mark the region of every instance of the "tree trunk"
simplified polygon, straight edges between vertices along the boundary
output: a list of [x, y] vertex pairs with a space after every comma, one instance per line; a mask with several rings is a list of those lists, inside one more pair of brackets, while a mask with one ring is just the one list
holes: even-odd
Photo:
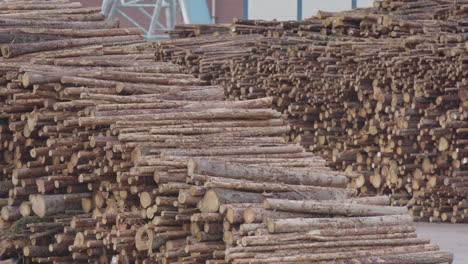
[[341, 187], [346, 187], [348, 180], [347, 176], [343, 176], [336, 173], [330, 174], [297, 172], [272, 168], [261, 168], [235, 164], [221, 163], [205, 159], [194, 158], [189, 161], [188, 168], [189, 174], [197, 174], [238, 179], [243, 179], [255, 181], [272, 182], [270, 181], [290, 184], [294, 184]]
[[44, 217], [46, 216], [64, 212], [67, 210], [81, 210], [81, 197], [72, 195], [67, 200], [67, 195], [62, 195], [36, 195], [31, 198], [32, 208], [34, 213], [40, 217]]
[[[301, 254], [282, 257], [277, 257], [257, 259], [238, 259], [233, 261], [233, 263], [241, 264], [242, 263], [260, 263], [291, 262], [297, 262], [302, 263], [312, 261], [334, 260], [363, 257], [389, 255], [421, 252], [428, 251], [434, 251], [440, 249], [435, 245], [415, 245], [410, 243], [406, 244], [402, 240], [403, 244], [396, 243], [395, 245], [400, 245], [399, 247], [395, 247], [382, 249], [370, 250], [359, 250], [351, 252], [322, 253], [316, 254]], [[388, 241], [379, 241], [376, 245], [384, 244], [388, 245]], [[374, 240], [369, 243], [375, 242]], [[355, 244], [360, 244], [358, 243], [352, 243]]]
[[317, 214], [312, 214], [292, 212], [276, 211], [271, 210], [267, 210], [263, 208], [259, 208], [251, 207], [246, 209], [243, 213], [243, 218], [244, 222], [248, 224], [255, 223], [259, 223], [263, 222], [264, 219], [284, 219], [304, 217], [305, 218], [317, 217]]
[[274, 233], [294, 232], [309, 231], [316, 229], [333, 228], [356, 228], [380, 226], [386, 226], [400, 224], [408, 224], [412, 222], [412, 217], [406, 214], [404, 215], [396, 215], [378, 216], [364, 217], [342, 218], [313, 218], [301, 219], [297, 218], [293, 219], [288, 219], [268, 220], [268, 228], [269, 232]]
[[118, 41], [127, 41], [138, 40], [142, 37], [133, 35], [134, 36], [120, 36], [106, 37], [84, 38], [60, 40], [43, 42], [32, 43], [16, 44], [9, 44], [1, 46], [1, 49], [3, 57], [8, 58], [14, 57], [20, 55], [37, 52], [44, 51], [48, 51], [67, 48], [96, 44], [110, 43]]
[[302, 185], [295, 185], [266, 182], [252, 182], [244, 180], [225, 179], [220, 177], [208, 177], [209, 181], [204, 186], [212, 188], [221, 188], [239, 190], [261, 192], [285, 192], [296, 191], [302, 193], [308, 193], [304, 198], [316, 200], [342, 200], [354, 196], [357, 192], [353, 189], [326, 187]]
[[338, 215], [357, 216], [377, 216], [388, 215], [409, 214], [406, 207], [383, 206], [377, 205], [355, 204], [342, 203], [339, 201], [331, 202], [305, 201], [297, 201], [273, 199], [266, 199], [264, 202], [265, 209], [286, 211], [291, 212], [313, 213], [320, 214]]
[[454, 255], [452, 252], [444, 251], [429, 251], [427, 252], [411, 253], [395, 255], [379, 256], [375, 256], [358, 258], [338, 260], [333, 261], [333, 263], [340, 264], [373, 264], [375, 263], [390, 264], [390, 263], [395, 264], [449, 264], [453, 263]]
[[211, 189], [206, 192], [201, 202], [201, 206], [200, 211], [208, 213], [217, 212], [222, 204], [239, 203], [260, 203], [265, 199], [261, 194], [255, 193], [241, 192], [224, 189]]

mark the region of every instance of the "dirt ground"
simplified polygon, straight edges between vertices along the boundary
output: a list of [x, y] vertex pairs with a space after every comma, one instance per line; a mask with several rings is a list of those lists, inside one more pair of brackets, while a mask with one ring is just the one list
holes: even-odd
[[455, 253], [455, 259], [453, 264], [468, 264], [468, 224], [452, 224], [432, 223], [428, 223], [417, 222], [415, 225], [417, 229], [418, 237], [423, 238], [430, 238], [432, 243], [440, 245], [441, 250], [449, 250]]

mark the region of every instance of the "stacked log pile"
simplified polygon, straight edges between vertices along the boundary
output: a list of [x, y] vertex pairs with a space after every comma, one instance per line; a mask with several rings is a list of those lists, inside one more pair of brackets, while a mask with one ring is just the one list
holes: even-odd
[[[210, 81], [214, 84], [222, 84], [225, 88], [227, 83], [230, 83], [231, 76], [226, 75], [231, 61], [250, 56], [256, 43], [262, 39], [262, 35], [230, 36], [225, 34], [220, 36], [215, 36], [199, 38], [190, 38], [160, 41], [153, 44], [157, 47], [156, 57], [158, 61], [170, 61], [176, 64], [183, 65], [186, 72], [193, 74], [203, 80]], [[252, 94], [251, 98], [265, 97], [264, 91], [262, 94]], [[236, 89], [246, 89], [240, 86], [232, 88]], [[226, 93], [234, 92], [234, 90], [229, 89]]]
[[[254, 224], [267, 219], [290, 219], [287, 225], [301, 228], [301, 221], [322, 221], [328, 223], [333, 218], [320, 218], [334, 214], [324, 213], [355, 194], [354, 190], [344, 188], [352, 174], [344, 175], [324, 167], [324, 160], [304, 152], [301, 147], [285, 143], [280, 136], [287, 130], [279, 119], [279, 113], [265, 109], [271, 102], [267, 99], [239, 102], [191, 102], [183, 107], [171, 109], [171, 114], [136, 115], [126, 111], [142, 107], [135, 101], [129, 104], [98, 105], [94, 117], [83, 117], [78, 120], [82, 126], [110, 124], [112, 133], [117, 136], [118, 142], [112, 144], [112, 151], [121, 150], [120, 156], [108, 155], [103, 163], [113, 163], [124, 157], [131, 157], [133, 166], [116, 174], [117, 190], [108, 196], [103, 192], [98, 192], [94, 198], [96, 221], [96, 229], [101, 228], [101, 236], [108, 234], [102, 241], [108, 248], [117, 249], [120, 253], [113, 259], [124, 262], [136, 262], [149, 258], [165, 263], [229, 263], [232, 259], [226, 259], [225, 249], [236, 245], [239, 237], [236, 232], [245, 215], [241, 212], [251, 207], [255, 210], [253, 220], [246, 220]], [[412, 221], [405, 208], [384, 206], [367, 207], [371, 212], [358, 212], [353, 204], [346, 209], [337, 209], [336, 215], [354, 216], [359, 215], [384, 215], [383, 219], [371, 218], [368, 221], [397, 221], [408, 224]], [[292, 200], [324, 200], [322, 209], [303, 212], [268, 212], [260, 208], [266, 197], [283, 199], [284, 203]], [[441, 263], [451, 260], [451, 254], [446, 252], [432, 253], [438, 248], [427, 244], [428, 240], [390, 241], [392, 245], [412, 244], [425, 245], [412, 248], [408, 251], [383, 251], [374, 254], [397, 254], [417, 252], [424, 258]], [[126, 109], [118, 116], [107, 116], [103, 114], [111, 109]], [[100, 225], [101, 220], [112, 218], [113, 227]], [[125, 234], [135, 234], [135, 244], [124, 238]], [[90, 243], [86, 239], [79, 244], [89, 249]], [[321, 259], [335, 259], [334, 255], [317, 257]], [[106, 197], [106, 209], [102, 208], [102, 197]], [[377, 198], [381, 204], [389, 201], [384, 198]], [[118, 204], [133, 208], [128, 212]], [[363, 255], [345, 255], [344, 259]], [[358, 222], [365, 221], [362, 217], [353, 219]], [[258, 225], [251, 226], [255, 230], [261, 230]], [[318, 253], [310, 250], [309, 255]], [[269, 183], [273, 177], [275, 183]], [[352, 219], [348, 226], [353, 226]], [[212, 122], [207, 123], [208, 116]], [[408, 258], [413, 256], [397, 256]]]
[[467, 56], [466, 35], [466, 4], [462, 1], [376, 1], [373, 8], [334, 13], [319, 12], [316, 17], [302, 21], [279, 22], [275, 21], [235, 20], [231, 30], [239, 35], [231, 38], [255, 38], [255, 44], [250, 47], [250, 54], [238, 54], [206, 71], [213, 74], [200, 74], [199, 70], [203, 61], [210, 58], [213, 54], [202, 51], [216, 45], [223, 46], [230, 41], [225, 38], [211, 38], [207, 46], [195, 47], [196, 39], [186, 39], [158, 43], [156, 57], [183, 65], [186, 69], [223, 86], [227, 96], [233, 99], [248, 99], [272, 96], [275, 108], [287, 115], [291, 129], [286, 140], [299, 143], [311, 151], [324, 157], [334, 169], [350, 172], [357, 172], [361, 175], [352, 184], [366, 194], [392, 194], [392, 203], [396, 205], [408, 205], [416, 220], [433, 221], [466, 222], [467, 181], [466, 132], [466, 60]]
[[[201, 212], [191, 217], [191, 233], [196, 238], [210, 238], [209, 234], [212, 229], [224, 229], [223, 238], [226, 249], [224, 253], [216, 251], [220, 248], [212, 248], [214, 259], [206, 263], [266, 263], [282, 261], [297, 263], [312, 261], [354, 261], [360, 256], [381, 255], [373, 243], [378, 243], [371, 234], [368, 242], [360, 241], [353, 245], [346, 240], [357, 239], [358, 233], [348, 235], [352, 236], [345, 239], [344, 234], [352, 228], [356, 231], [362, 226], [374, 226], [378, 221], [380, 227], [389, 225], [392, 234], [388, 236], [393, 247], [384, 254], [398, 254], [401, 259], [409, 260], [409, 256], [401, 255], [405, 253], [417, 252], [434, 261], [444, 262], [452, 258], [444, 252], [435, 253], [445, 255], [440, 259], [433, 254], [426, 240], [410, 239], [404, 242], [398, 238], [414, 238], [413, 229], [406, 225], [412, 221], [410, 216], [405, 214], [406, 209], [388, 206], [389, 197], [361, 198], [353, 199], [349, 190], [336, 188], [343, 184], [335, 178], [330, 187], [320, 187], [294, 184], [300, 174], [288, 173], [282, 169], [258, 168], [233, 164], [226, 164], [198, 158], [190, 160], [188, 164], [188, 175], [193, 178], [203, 173], [205, 182], [204, 186], [211, 187], [205, 193], [198, 206]], [[284, 192], [266, 197], [248, 197], [242, 193], [246, 191], [280, 191], [279, 187], [285, 191], [294, 190], [293, 193]], [[317, 175], [308, 179], [302, 178], [299, 182], [319, 184]], [[408, 251], [398, 249], [398, 243], [423, 246], [409, 247]], [[330, 233], [328, 238], [324, 237], [332, 228], [339, 233]], [[254, 180], [258, 183], [235, 180], [239, 179]], [[373, 227], [362, 233], [372, 234]], [[365, 242], [373, 245], [366, 251]], [[275, 183], [267, 182], [273, 176]], [[349, 216], [342, 219], [335, 216]], [[230, 188], [228, 191], [217, 187]], [[356, 250], [364, 250], [361, 252], [352, 252]], [[397, 222], [403, 226], [396, 226]], [[401, 232], [396, 229], [407, 230]], [[379, 238], [384, 239], [385, 235]]]
[[[8, 204], [2, 208], [3, 228], [8, 227], [2, 238], [1, 257], [14, 258], [19, 254], [27, 261], [42, 263], [94, 262], [134, 263], [160, 261], [164, 263], [224, 263], [244, 258], [224, 251], [238, 244], [240, 230], [279, 233], [278, 224], [284, 221], [284, 231], [310, 230], [328, 227], [343, 228], [359, 227], [359, 223], [381, 221], [393, 227], [397, 220], [400, 225], [391, 229], [382, 250], [372, 253], [373, 257], [413, 259], [430, 259], [436, 263], [451, 261], [452, 253], [440, 251], [426, 239], [416, 239], [405, 208], [380, 205], [388, 201], [378, 197], [379, 205], [355, 205], [355, 190], [345, 188], [353, 174], [336, 172], [325, 166], [325, 161], [295, 144], [285, 142], [282, 136], [288, 129], [280, 118], [280, 113], [270, 109], [271, 99], [267, 98], [247, 101], [225, 102], [222, 87], [206, 85], [204, 81], [179, 72], [179, 68], [170, 64], [154, 62], [144, 54], [145, 43], [118, 46], [115, 42], [113, 47], [103, 48], [103, 55], [74, 58], [37, 58], [34, 63], [20, 65], [7, 85], [14, 83], [27, 94], [40, 96], [45, 104], [19, 113], [25, 117], [7, 125], [9, 130], [23, 120], [23, 130], [14, 131], [13, 136], [24, 138], [27, 151], [17, 152], [11, 174]], [[337, 252], [349, 247], [349, 252], [339, 257], [345, 261], [370, 254], [369, 243], [379, 237], [375, 236], [363, 242], [358, 253], [350, 253], [357, 245], [342, 241], [337, 249], [310, 251], [302, 257], [329, 260], [337, 259]], [[294, 208], [272, 208], [273, 198], [286, 203], [295, 201], [314, 204], [317, 208], [297, 213]], [[311, 222], [323, 223], [304, 227], [303, 221]], [[269, 220], [267, 227], [261, 229], [261, 222]], [[375, 203], [374, 199], [363, 199], [363, 203]], [[398, 245], [415, 245], [403, 250]], [[134, 61], [121, 62], [132, 57]], [[331, 244], [318, 244], [328, 248]], [[241, 225], [243, 220], [251, 225]], [[335, 225], [346, 220], [347, 224]], [[16, 102], [22, 98], [11, 98]]]
[[[53, 109], [60, 87], [54, 88], [54, 84], [42, 86], [40, 82], [33, 88], [31, 83], [26, 86], [22, 84], [23, 70], [19, 69], [31, 59], [88, 55], [95, 55], [130, 50], [131, 46], [126, 47], [104, 48], [118, 43], [124, 45], [140, 41], [139, 31], [134, 29], [119, 29], [117, 21], [106, 20], [98, 8], [82, 8], [80, 3], [72, 3], [62, 0], [55, 1], [21, 1], [0, 3], [2, 26], [0, 30], [1, 53], [3, 57], [12, 59], [1, 59], [0, 74], [1, 86], [0, 91], [1, 145], [2, 155], [0, 161], [0, 198], [1, 214], [0, 225], [2, 229], [9, 226], [9, 222], [18, 220], [23, 214], [30, 215], [29, 194], [38, 193], [33, 177], [50, 175], [48, 189], [54, 185], [54, 175], [58, 175], [63, 166], [57, 166], [60, 155], [48, 156], [46, 137], [55, 138], [58, 131], [48, 131], [48, 126], [65, 119], [72, 114], [62, 111], [71, 107]], [[40, 79], [41, 73], [50, 71], [48, 66], [39, 66], [31, 74], [38, 73]], [[24, 244], [19, 243], [19, 249]], [[58, 71], [60, 67], [55, 66]], [[35, 151], [41, 149], [40, 153]]]
[[[282, 113], [271, 109], [272, 97], [243, 101], [225, 101], [223, 88], [183, 72], [180, 66], [165, 62], [157, 62], [149, 43], [141, 42], [137, 31], [116, 29], [102, 20], [96, 29], [79, 31], [71, 28], [66, 39], [3, 45], [0, 66], [2, 82], [1, 124], [2, 170], [0, 177], [0, 258], [2, 262], [49, 263], [239, 263], [336, 261], [349, 262], [393, 261], [398, 258], [401, 263], [447, 263], [453, 260], [452, 253], [441, 251], [425, 239], [417, 239], [405, 207], [389, 206], [388, 197], [356, 198], [356, 189], [346, 187], [362, 175], [351, 172], [338, 172], [327, 166], [326, 161], [293, 142], [287, 142], [283, 136], [291, 129], [282, 120]], [[228, 47], [259, 36], [241, 37], [235, 41], [223, 43], [219, 49], [221, 56], [229, 57]], [[215, 63], [206, 63], [221, 73], [226, 70]], [[294, 250], [305, 241], [308, 249]], [[251, 40], [242, 47], [247, 49], [256, 43]], [[73, 12], [81, 12], [77, 5]], [[216, 47], [211, 59], [216, 57]]]
[[[225, 249], [240, 245], [241, 232], [276, 233], [277, 224], [284, 220], [287, 226], [304, 228], [303, 221], [337, 224], [348, 219], [348, 223], [334, 228], [357, 227], [367, 216], [370, 225], [376, 215], [390, 225], [397, 218], [410, 225], [406, 210], [399, 207], [340, 205], [354, 202], [355, 190], [344, 188], [357, 174], [332, 171], [323, 159], [305, 151], [298, 144], [285, 142], [284, 135], [289, 129], [281, 119], [281, 113], [270, 109], [272, 98], [233, 102], [225, 101], [223, 89], [181, 72], [180, 67], [169, 63], [155, 62], [154, 52], [135, 35], [127, 31], [96, 29], [95, 34], [105, 34], [100, 42], [40, 42], [36, 45], [9, 44], [2, 47], [4, 57], [14, 57], [1, 63], [4, 80], [2, 111], [2, 132], [1, 221], [0, 257], [12, 262], [19, 257], [26, 262], [43, 263], [74, 263], [79, 262], [102, 263], [159, 263], [223, 263], [245, 258], [230, 254]], [[387, 231], [389, 240], [375, 256], [386, 258], [429, 258], [435, 263], [444, 263], [454, 258], [450, 252], [441, 252], [427, 240], [415, 239], [402, 241], [402, 237], [415, 238], [409, 225], [404, 233], [397, 228]], [[286, 203], [293, 201], [314, 203], [317, 208], [297, 213], [291, 208], [272, 209], [273, 198]], [[307, 254], [319, 259], [336, 259], [336, 254], [326, 255], [311, 249]], [[344, 261], [363, 256], [371, 247], [362, 244], [362, 253], [340, 257]], [[346, 247], [353, 251], [357, 247], [345, 243], [326, 252], [337, 252]], [[419, 245], [405, 251], [391, 249], [399, 245]], [[328, 234], [330, 240], [347, 241], [338, 236]], [[309, 230], [326, 227], [321, 225], [305, 227]], [[410, 251], [418, 255], [401, 255]], [[263, 221], [272, 227], [261, 227]], [[114, 32], [117, 37], [109, 36], [107, 32]], [[324, 214], [324, 210], [337, 210]]]

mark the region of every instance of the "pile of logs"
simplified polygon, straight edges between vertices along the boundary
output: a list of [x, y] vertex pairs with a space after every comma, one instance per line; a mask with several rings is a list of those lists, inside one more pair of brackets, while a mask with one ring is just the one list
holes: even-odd
[[[290, 129], [283, 120], [280, 112], [271, 109], [272, 97], [241, 101], [225, 101], [223, 88], [183, 72], [182, 67], [166, 62], [155, 62], [155, 56], [150, 44], [140, 41], [135, 30], [108, 29], [104, 26], [88, 31], [70, 30], [73, 38], [64, 40], [42, 40], [26, 45], [14, 43], [2, 46], [2, 54], [5, 58], [0, 64], [2, 82], [0, 111], [2, 155], [0, 181], [0, 258], [5, 264], [20, 261], [29, 263], [258, 263], [283, 261], [300, 263], [319, 261], [365, 262], [398, 260], [402, 263], [447, 263], [453, 260], [453, 253], [441, 251], [427, 240], [417, 238], [405, 207], [390, 206], [388, 197], [356, 198], [356, 188], [347, 188], [360, 174], [336, 171], [327, 166], [326, 161], [293, 142], [286, 142], [284, 136]], [[219, 49], [220, 55], [228, 57], [228, 46], [242, 43], [242, 35], [236, 42], [226, 43]], [[245, 49], [256, 43], [246, 41]]]
[[374, 1], [374, 8], [366, 8], [340, 12], [329, 12], [319, 11], [316, 16], [300, 21], [269, 21], [236, 19], [231, 27], [231, 31], [237, 34], [263, 34], [269, 37], [296, 36], [315, 39], [316, 34], [334, 36], [344, 36], [366, 38], [399, 38], [414, 35], [422, 35], [433, 34], [442, 31], [456, 32], [458, 22], [466, 18], [466, 1], [438, 0], [426, 0], [404, 1], [384, 0], [386, 1]]
[[[199, 38], [190, 38], [171, 40], [165, 40], [154, 43], [156, 50], [156, 57], [158, 61], [169, 61], [184, 66], [185, 71], [194, 75], [203, 80], [210, 81], [214, 84], [221, 84], [226, 87], [225, 83], [229, 81], [231, 76], [228, 76], [230, 62], [240, 58], [249, 57], [252, 53], [256, 43], [262, 39], [262, 35], [230, 36], [225, 34], [220, 36], [215, 36]], [[264, 97], [265, 93], [260, 94], [253, 94], [242, 99]], [[229, 88], [225, 88], [227, 95], [233, 92]], [[235, 87], [235, 89], [243, 89], [243, 87]], [[255, 74], [255, 70], [251, 74]]]
[[[154, 256], [162, 258], [163, 263], [179, 263], [180, 259], [198, 257], [197, 261], [204, 260], [208, 263], [265, 263], [283, 261], [297, 263], [308, 261], [370, 261], [382, 255], [399, 255], [385, 257], [402, 259], [402, 263], [411, 263], [416, 252], [419, 257], [439, 263], [450, 261], [452, 257], [449, 252], [439, 252], [437, 246], [428, 244], [428, 240], [416, 238], [411, 222], [411, 217], [405, 213], [406, 208], [387, 206], [390, 200], [386, 197], [364, 198], [351, 198], [354, 190], [341, 188], [344, 184], [335, 176], [332, 181], [320, 183], [319, 174], [311, 173], [306, 178], [303, 172], [295, 172], [290, 168], [274, 168], [249, 165], [203, 158], [193, 158], [188, 161], [187, 173], [192, 182], [202, 183], [206, 189], [201, 192], [200, 184], [178, 192], [177, 203], [197, 205], [200, 212], [190, 216], [188, 230], [191, 235], [183, 239], [167, 239], [165, 235], [152, 230], [155, 226], [145, 226], [139, 229], [136, 238], [137, 247], [150, 252], [159, 246], [161, 251]], [[179, 242], [185, 249], [176, 249], [173, 245]], [[316, 187], [325, 184], [332, 187]], [[269, 182], [273, 176], [275, 183]], [[302, 181], [305, 185], [296, 185]], [[344, 218], [336, 216], [348, 216]]]
[[[442, 1], [376, 1], [373, 8], [355, 10], [337, 13], [319, 12], [317, 16], [303, 21], [285, 21], [235, 20], [230, 29], [238, 36], [174, 40], [156, 43], [156, 55], [159, 59], [176, 63], [203, 79], [222, 85], [228, 98], [245, 100], [271, 96], [275, 108], [288, 117], [288, 124], [291, 129], [287, 137], [288, 141], [299, 143], [311, 151], [325, 158], [331, 167], [338, 170], [358, 173], [352, 184], [364, 194], [391, 194], [393, 205], [409, 205], [410, 212], [416, 220], [430, 221], [467, 222], [468, 180], [467, 133], [467, 34], [467, 4], [463, 1]], [[237, 46], [228, 54], [217, 54], [217, 49], [227, 48], [239, 39], [244, 39], [243, 46]]]

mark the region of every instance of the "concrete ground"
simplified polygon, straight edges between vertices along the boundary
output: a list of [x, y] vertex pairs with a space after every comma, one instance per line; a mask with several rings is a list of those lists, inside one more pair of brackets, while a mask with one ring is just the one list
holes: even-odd
[[449, 250], [453, 252], [455, 256], [454, 264], [468, 264], [468, 224], [457, 224], [435, 223], [430, 223], [416, 222], [415, 224], [417, 231], [418, 237], [423, 238], [427, 238], [431, 239], [431, 242], [440, 246], [441, 250]]

